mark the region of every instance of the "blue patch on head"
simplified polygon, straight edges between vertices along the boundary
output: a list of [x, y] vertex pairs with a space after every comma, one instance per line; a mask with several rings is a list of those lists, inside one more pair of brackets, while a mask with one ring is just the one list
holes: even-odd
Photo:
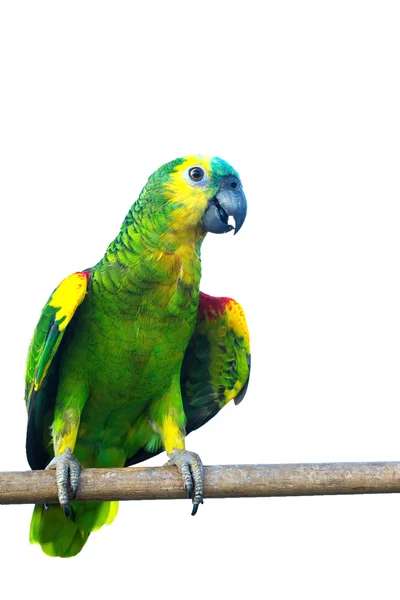
[[213, 175], [218, 177], [222, 177], [228, 175], [234, 176], [240, 179], [238, 172], [228, 163], [222, 159], [218, 157], [212, 158], [210, 163]]

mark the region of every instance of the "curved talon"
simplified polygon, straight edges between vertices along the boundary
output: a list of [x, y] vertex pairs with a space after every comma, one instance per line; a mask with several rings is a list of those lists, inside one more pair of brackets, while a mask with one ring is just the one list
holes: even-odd
[[200, 503], [203, 504], [203, 500], [200, 501], [202, 502], [197, 502], [193, 504], [193, 508], [191, 514], [191, 516], [195, 516], [196, 514]]
[[77, 493], [79, 486], [79, 478], [82, 467], [73, 454], [69, 446], [63, 453], [58, 456], [53, 458], [51, 462], [47, 465], [46, 469], [56, 469], [56, 479], [58, 494], [58, 500], [67, 518], [74, 518], [74, 513], [69, 503], [76, 498]]
[[204, 476], [203, 467], [200, 457], [195, 453], [184, 450], [174, 450], [170, 455], [170, 459], [167, 464], [174, 464], [178, 469], [183, 479], [185, 487], [187, 492], [188, 498], [191, 498], [193, 503], [192, 516], [195, 516], [198, 510], [199, 505], [204, 503], [203, 502]]

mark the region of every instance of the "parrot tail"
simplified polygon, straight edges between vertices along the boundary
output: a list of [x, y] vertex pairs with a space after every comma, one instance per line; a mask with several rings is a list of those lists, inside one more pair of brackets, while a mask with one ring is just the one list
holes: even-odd
[[47, 509], [42, 505], [36, 505], [33, 512], [30, 530], [30, 542], [40, 544], [44, 553], [50, 556], [71, 557], [79, 553], [85, 544], [91, 532], [99, 529], [105, 524], [111, 524], [118, 512], [118, 502], [95, 502], [75, 503], [71, 504], [73, 518], [67, 518], [59, 505], [49, 505]]

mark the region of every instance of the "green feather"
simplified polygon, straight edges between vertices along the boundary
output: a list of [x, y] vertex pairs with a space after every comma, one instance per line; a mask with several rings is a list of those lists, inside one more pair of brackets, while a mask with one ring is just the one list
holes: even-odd
[[97, 530], [105, 524], [111, 524], [118, 512], [118, 502], [103, 502], [101, 503], [91, 503], [79, 504], [75, 503], [71, 505], [74, 517], [67, 519], [62, 508], [56, 505], [50, 505], [47, 509], [41, 505], [35, 506], [31, 522], [30, 543], [40, 543], [43, 551], [49, 556], [72, 557], [79, 553], [86, 542], [90, 533]]

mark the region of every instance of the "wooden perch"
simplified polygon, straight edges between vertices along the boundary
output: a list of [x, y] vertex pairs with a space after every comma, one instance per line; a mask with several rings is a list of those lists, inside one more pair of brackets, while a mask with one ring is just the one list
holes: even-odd
[[[223, 498], [349, 494], [382, 493], [400, 492], [400, 462], [377, 462], [375, 463], [342, 463], [259, 465], [229, 465], [205, 467], [205, 498]], [[128, 500], [177, 499], [186, 497], [181, 478], [175, 467], [146, 467], [144, 468], [90, 469], [83, 470], [77, 500]], [[48, 471], [6, 472], [0, 473], [0, 504], [49, 503], [57, 503], [57, 494], [54, 470]]]

